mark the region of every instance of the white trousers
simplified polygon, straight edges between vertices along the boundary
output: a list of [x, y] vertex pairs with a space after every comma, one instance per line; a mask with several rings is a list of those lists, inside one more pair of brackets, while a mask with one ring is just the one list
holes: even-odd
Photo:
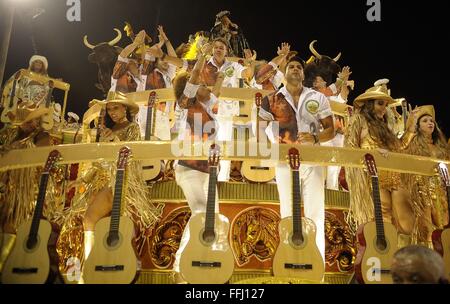
[[[327, 168], [326, 181], [326, 188], [328, 189], [335, 190], [339, 190], [339, 174], [341, 167], [342, 166], [328, 166]], [[321, 142], [321, 146], [326, 146], [343, 147], [344, 145], [344, 135], [340, 134], [336, 134], [334, 138], [329, 141], [322, 143]]]
[[[324, 201], [325, 197], [324, 180], [324, 168], [319, 166], [301, 165], [300, 168], [301, 196], [304, 206], [304, 215], [315, 223], [316, 227], [316, 243], [321, 254], [325, 262], [325, 237], [324, 233], [325, 219], [325, 209]], [[292, 200], [292, 173], [288, 164], [278, 164], [276, 168], [276, 177], [277, 185], [280, 201], [280, 210], [281, 218], [291, 217], [293, 213]]]
[[[192, 216], [197, 213], [206, 212], [207, 200], [209, 181], [209, 174], [195, 170], [179, 165], [177, 165], [175, 169], [175, 176], [177, 184], [182, 188], [184, 195], [191, 210]], [[179, 248], [175, 256], [175, 260], [173, 266], [173, 271], [179, 272], [179, 265], [181, 254], [188, 242], [190, 237], [189, 226], [189, 222], [188, 222], [181, 239]], [[217, 188], [216, 188], [215, 211], [217, 213], [219, 212], [218, 195]]]
[[[218, 141], [231, 141], [233, 138], [233, 116], [239, 115], [239, 101], [227, 101], [219, 100], [218, 113], [216, 117], [219, 127], [217, 137]], [[218, 181], [228, 181], [230, 176], [231, 161], [220, 160], [220, 171], [218, 177]]]

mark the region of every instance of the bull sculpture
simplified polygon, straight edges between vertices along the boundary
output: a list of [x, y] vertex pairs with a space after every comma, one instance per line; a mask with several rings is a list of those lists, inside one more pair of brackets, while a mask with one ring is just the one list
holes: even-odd
[[88, 57], [88, 61], [92, 63], [97, 64], [98, 68], [98, 82], [94, 85], [106, 95], [109, 90], [111, 86], [111, 77], [115, 63], [116, 63], [119, 54], [123, 49], [115, 45], [121, 40], [122, 36], [121, 31], [115, 28], [113, 29], [117, 32], [117, 36], [112, 40], [108, 42], [102, 42], [96, 45], [91, 44], [88, 40], [87, 35], [84, 36], [84, 45], [93, 51]]
[[312, 84], [316, 76], [321, 76], [328, 86], [334, 82], [336, 75], [340, 72], [341, 68], [337, 63], [341, 56], [340, 52], [334, 59], [328, 56], [322, 55], [314, 48], [314, 44], [318, 41], [316, 39], [310, 43], [309, 48], [314, 57], [308, 61], [305, 67], [305, 80], [304, 85], [308, 87], [312, 87]]

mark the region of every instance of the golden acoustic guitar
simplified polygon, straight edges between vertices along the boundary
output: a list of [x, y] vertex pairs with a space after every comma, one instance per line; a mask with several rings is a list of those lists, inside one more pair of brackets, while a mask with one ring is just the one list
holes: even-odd
[[[448, 278], [450, 278], [450, 223], [443, 229], [438, 229], [432, 232], [432, 240], [434, 249], [442, 255], [444, 260], [445, 268], [445, 272]], [[439, 163], [439, 168], [442, 179], [444, 182], [446, 187], [447, 195], [448, 209], [450, 214], [450, 182], [448, 170], [447, 166], [443, 163]]]
[[40, 178], [39, 190], [36, 205], [32, 219], [19, 226], [14, 247], [4, 266], [2, 276], [2, 283], [11, 284], [38, 284], [51, 283], [57, 273], [52, 273], [51, 269], [51, 265], [57, 265], [57, 257], [56, 252], [51, 252], [55, 247], [57, 237], [54, 237], [55, 244], [51, 244], [52, 226], [49, 221], [42, 219], [42, 217], [50, 171], [61, 156], [59, 151], [53, 150], [49, 155]]
[[[275, 178], [275, 168], [262, 165], [261, 161], [243, 161], [241, 169], [241, 173], [247, 180], [251, 182], [262, 183], [267, 183]], [[255, 102], [257, 111], [256, 116], [256, 139], [255, 137], [256, 142], [259, 142], [259, 113], [262, 101], [262, 94], [258, 92], [255, 95]]]
[[99, 220], [95, 227], [95, 241], [91, 252], [85, 262], [83, 269], [83, 275], [84, 283], [89, 284], [129, 284], [135, 279], [137, 270], [137, 260], [134, 248], [132, 244], [132, 239], [134, 235], [134, 225], [131, 219], [125, 216], [121, 216], [121, 208], [122, 200], [125, 195], [126, 166], [131, 153], [129, 147], [122, 147], [119, 152], [114, 195], [111, 216]]
[[213, 144], [210, 149], [209, 161], [209, 180], [207, 200], [206, 213], [202, 213], [194, 214], [189, 221], [190, 238], [185, 248], [181, 254], [180, 263], [180, 271], [182, 276], [188, 283], [199, 284], [222, 284], [227, 282], [233, 274], [234, 268], [234, 257], [228, 242], [229, 220], [224, 216], [215, 212], [215, 206], [217, 175], [219, 160], [219, 147]]
[[355, 274], [359, 282], [363, 284], [392, 284], [391, 270], [390, 272], [393, 256], [398, 249], [397, 240], [397, 230], [391, 223], [383, 222], [379, 188], [379, 181], [374, 157], [369, 153], [365, 155], [365, 164], [371, 177], [372, 187], [372, 195], [374, 206], [374, 211], [375, 221], [362, 224], [358, 229], [357, 235], [358, 243], [358, 251], [355, 263]]
[[7, 123], [11, 122], [10, 118], [8, 115], [9, 111], [10, 112], [15, 115], [17, 108], [18, 103], [18, 99], [16, 95], [16, 91], [17, 83], [21, 76], [21, 70], [14, 75], [14, 78], [11, 90], [9, 96], [10, 97], [5, 98], [4, 105], [3, 103], [3, 108], [4, 108], [1, 115], [1, 122]]
[[[146, 160], [142, 161], [142, 171], [143, 177], [146, 182], [151, 181], [159, 179], [163, 173], [163, 165], [161, 161], [152, 159], [150, 160]], [[147, 108], [147, 115], [145, 135], [145, 141], [150, 141], [152, 136], [151, 136], [154, 130], [153, 125], [154, 116], [153, 114], [153, 110], [156, 98], [156, 92], [152, 91], [149, 95], [148, 103]]]
[[319, 282], [323, 279], [324, 273], [324, 261], [316, 244], [316, 225], [311, 219], [301, 216], [301, 196], [299, 172], [300, 162], [299, 153], [297, 149], [291, 148], [288, 155], [290, 164], [292, 171], [293, 205], [293, 216], [282, 219], [279, 224], [280, 242], [273, 259], [273, 275], [279, 277], [294, 277]]

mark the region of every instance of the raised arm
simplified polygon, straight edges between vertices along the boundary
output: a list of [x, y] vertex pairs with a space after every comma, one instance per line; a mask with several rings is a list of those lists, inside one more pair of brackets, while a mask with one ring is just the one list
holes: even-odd
[[119, 55], [119, 56], [123, 58], [127, 58], [136, 48], [142, 46], [140, 45], [144, 44], [146, 34], [144, 30], [141, 30], [136, 36], [133, 42], [123, 49]]
[[217, 97], [221, 96], [220, 95], [220, 93], [225, 76], [223, 72], [218, 72], [218, 73], [215, 84], [212, 90], [212, 93]]
[[172, 45], [170, 41], [165, 33], [163, 28], [162, 26], [158, 26], [159, 36], [160, 41], [163, 41], [164, 45], [165, 44], [167, 51], [167, 55], [173, 57], [178, 57], [175, 50]]

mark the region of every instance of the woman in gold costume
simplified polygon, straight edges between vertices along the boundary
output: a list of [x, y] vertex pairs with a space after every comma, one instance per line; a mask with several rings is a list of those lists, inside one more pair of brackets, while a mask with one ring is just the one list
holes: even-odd
[[[28, 167], [0, 172], [0, 231], [2, 234], [0, 237], [0, 242], [2, 250], [0, 258], [0, 271], [4, 261], [12, 248], [18, 226], [30, 219], [33, 214], [39, 185], [41, 167]], [[47, 146], [51, 144], [50, 136], [41, 126], [41, 118], [50, 112], [44, 108], [29, 108], [19, 105], [11, 125], [0, 132], [0, 153], [3, 154], [9, 151], [19, 149], [27, 149], [37, 147]], [[51, 220], [56, 209], [51, 191], [54, 189], [54, 174], [50, 174], [51, 178], [47, 187], [46, 203], [44, 210], [44, 216]]]
[[[406, 184], [411, 192], [411, 197], [414, 207], [416, 221], [413, 236], [413, 242], [427, 246], [432, 248], [431, 237], [433, 230], [437, 229], [441, 229], [449, 222], [448, 213], [448, 207], [446, 190], [439, 176], [405, 175]], [[436, 158], [446, 160], [450, 159], [447, 142], [444, 135], [439, 128], [435, 120], [435, 113], [433, 105], [426, 105], [418, 108], [413, 111], [414, 115], [409, 115], [409, 122], [415, 135], [411, 142], [405, 150], [409, 154]]]
[[[345, 138], [345, 146], [348, 147], [372, 150], [377, 150], [370, 153], [381, 153], [386, 157], [388, 151], [399, 152], [411, 139], [413, 134], [406, 132], [400, 142], [388, 127], [386, 115], [387, 105], [395, 102], [388, 93], [387, 84], [380, 84], [369, 89], [354, 100], [355, 114], [350, 119]], [[414, 214], [409, 199], [408, 192], [402, 187], [400, 174], [393, 172], [379, 171], [380, 195], [383, 219], [386, 222], [392, 223], [396, 226], [399, 233], [399, 242], [403, 245], [409, 243], [414, 224]], [[363, 169], [355, 168], [346, 168], [350, 194], [350, 216], [357, 226], [364, 223], [374, 220], [374, 210], [371, 192], [371, 184], [367, 174]]]
[[[113, 194], [112, 190], [115, 184], [116, 162], [97, 162], [85, 171], [74, 184], [78, 189], [77, 194], [73, 199], [72, 205], [65, 215], [61, 217], [65, 224], [62, 229], [57, 248], [60, 259], [60, 268], [62, 273], [66, 273], [68, 260], [72, 257], [76, 257], [81, 261], [87, 258], [94, 242], [94, 234], [95, 224], [102, 218], [109, 215], [112, 209]], [[127, 168], [126, 193], [122, 202], [124, 214], [134, 221], [136, 230], [135, 241], [138, 257], [141, 253], [145, 240], [145, 231], [159, 219], [162, 212], [162, 205], [155, 205], [151, 203], [149, 193], [142, 176], [141, 162], [130, 161]], [[100, 134], [100, 142], [140, 141], [141, 137], [139, 125], [133, 120], [139, 109], [138, 105], [128, 100], [124, 94], [116, 92], [109, 95], [108, 100], [100, 103], [106, 107], [105, 122]]]

